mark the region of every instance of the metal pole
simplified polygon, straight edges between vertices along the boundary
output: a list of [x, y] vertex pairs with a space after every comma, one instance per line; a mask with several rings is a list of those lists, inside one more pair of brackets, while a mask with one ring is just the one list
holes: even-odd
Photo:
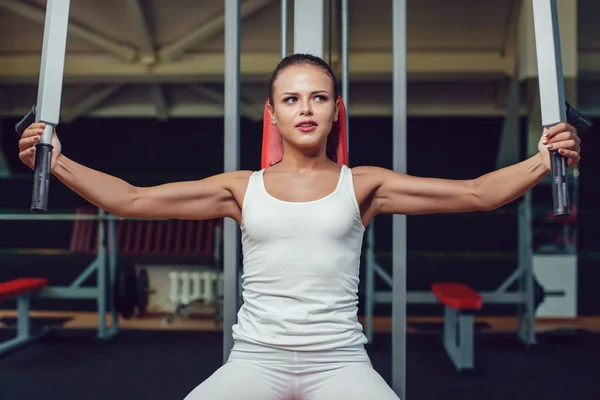
[[288, 36], [287, 34], [288, 30], [287, 17], [288, 19], [288, 5], [287, 0], [281, 0], [281, 57], [282, 59], [286, 57], [288, 52], [287, 46]]
[[[106, 277], [107, 270], [106, 266], [107, 262], [106, 251], [106, 235], [105, 224], [103, 220], [97, 220], [97, 253], [96, 257], [97, 263], [97, 296], [98, 318], [98, 337], [102, 339], [106, 338], [107, 333], [106, 318], [107, 300], [106, 285], [107, 275]], [[105, 211], [99, 208], [98, 213], [101, 217], [105, 215]]]
[[341, 10], [342, 15], [342, 19], [341, 23], [342, 27], [342, 68], [343, 72], [342, 81], [342, 97], [347, 110], [346, 117], [346, 137], [348, 149], [348, 153], [350, 150], [350, 137], [349, 133], [350, 129], [349, 124], [349, 66], [348, 54], [349, 52], [348, 15], [349, 12], [348, 7], [348, 0], [342, 0]]
[[[392, 388], [401, 399], [405, 400], [406, 356], [406, 308], [407, 298], [406, 279], [407, 259], [406, 236], [406, 215], [394, 215], [392, 229], [393, 239], [392, 243], [393, 261], [392, 347]], [[407, 173], [406, 132], [407, 123], [406, 74], [406, 56], [407, 50], [406, 31], [406, 0], [398, 0], [393, 2], [393, 171]]]
[[365, 257], [365, 324], [364, 331], [369, 344], [373, 344], [373, 315], [375, 300], [374, 298], [375, 294], [375, 267], [374, 232], [374, 224], [375, 220], [372, 220], [367, 231], [367, 245]]
[[[225, 172], [239, 170], [240, 90], [240, 4], [239, 0], [225, 0], [225, 93], [224, 116], [224, 168]], [[234, 220], [227, 218], [224, 221], [224, 233], [223, 237], [224, 247], [223, 261], [224, 266], [223, 345], [223, 361], [225, 363], [233, 346], [232, 328], [235, 323], [238, 309], [238, 275], [239, 253], [238, 226]]]
[[[0, 178], [9, 178], [11, 175], [11, 170], [9, 165], [7, 161], [6, 162], [6, 157], [3, 151], [1, 141], [0, 144]], [[2, 137], [2, 118], [0, 118], [0, 140]]]
[[[561, 122], [567, 122], [563, 75], [557, 5], [556, 0], [533, 0], [533, 14], [539, 85], [542, 126], [549, 128]], [[554, 149], [550, 153], [552, 172], [552, 183], [553, 205], [555, 215], [571, 215], [568, 182], [566, 158], [561, 155]]]
[[35, 170], [31, 206], [31, 212], [46, 212], [47, 208], [50, 177], [50, 166], [52, 150], [52, 136], [54, 128], [59, 122], [66, 47], [70, 4], [70, 0], [48, 0], [46, 7], [46, 13], [44, 29], [44, 33], [36, 109], [36, 122], [45, 122], [46, 126], [40, 140], [36, 146]]
[[294, 53], [308, 53], [323, 58], [324, 50], [324, 7], [323, 0], [296, 0], [294, 3]]

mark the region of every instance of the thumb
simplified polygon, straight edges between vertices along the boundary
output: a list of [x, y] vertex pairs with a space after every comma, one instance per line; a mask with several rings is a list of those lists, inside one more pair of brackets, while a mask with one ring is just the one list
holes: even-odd
[[544, 127], [543, 130], [543, 135], [545, 136], [549, 133], [549, 129], [546, 127]]

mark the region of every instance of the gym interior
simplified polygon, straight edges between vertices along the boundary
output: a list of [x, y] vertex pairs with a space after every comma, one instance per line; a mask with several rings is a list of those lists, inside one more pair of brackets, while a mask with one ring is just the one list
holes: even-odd
[[[64, 153], [76, 161], [141, 187], [203, 178], [233, 169], [260, 170], [269, 75], [284, 55], [312, 51], [329, 63], [337, 75], [346, 109], [349, 166], [372, 165], [425, 177], [472, 179], [533, 155], [545, 122], [543, 110], [560, 103], [563, 118], [579, 115], [582, 161], [567, 171], [569, 206], [564, 215], [557, 215], [552, 176], [506, 206], [487, 212], [414, 216], [378, 216], [366, 230], [361, 258], [359, 314], [374, 367], [403, 400], [448, 399], [599, 399], [596, 364], [600, 358], [600, 304], [597, 287], [600, 276], [600, 190], [592, 172], [600, 169], [595, 147], [600, 141], [592, 126], [600, 124], [600, 42], [596, 20], [600, 3], [592, 0], [454, 0], [156, 0], [92, 1], [0, 0], [0, 386], [2, 399], [181, 399], [222, 365], [231, 346], [231, 326], [241, 302], [242, 263], [237, 225], [229, 220], [190, 221], [121, 219], [92, 206], [51, 175], [46, 212], [31, 212], [34, 172], [19, 161], [16, 127], [36, 104], [40, 108], [42, 83], [52, 81], [52, 70], [45, 76], [43, 60], [65, 60], [59, 72], [60, 121], [56, 122]], [[65, 52], [46, 50], [51, 4], [69, 7]], [[554, 50], [556, 58], [543, 58], [548, 70], [538, 64], [542, 49]]]

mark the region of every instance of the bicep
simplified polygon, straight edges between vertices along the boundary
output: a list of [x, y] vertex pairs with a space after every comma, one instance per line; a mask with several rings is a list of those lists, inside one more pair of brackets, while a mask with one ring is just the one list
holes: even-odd
[[458, 212], [469, 212], [481, 210], [481, 201], [474, 180], [452, 180], [448, 179], [416, 177], [387, 170], [383, 170], [380, 174], [380, 184], [374, 193], [374, 202], [377, 213], [388, 214], [402, 214], [413, 215]]
[[234, 195], [228, 186], [230, 180], [225, 174], [222, 174], [200, 180], [169, 183], [151, 187], [143, 187], [137, 188], [129, 208], [126, 212], [128, 217], [139, 218], [201, 219], [232, 217], [235, 213], [237, 206]]

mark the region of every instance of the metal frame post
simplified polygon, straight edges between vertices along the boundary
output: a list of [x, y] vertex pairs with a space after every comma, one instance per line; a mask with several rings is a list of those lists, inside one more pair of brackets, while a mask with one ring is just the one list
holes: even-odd
[[[240, 93], [240, 0], [225, 0], [225, 90], [224, 119], [224, 172], [239, 170]], [[232, 328], [236, 321], [239, 301], [238, 282], [239, 248], [239, 235], [237, 223], [233, 219], [225, 218], [224, 223], [223, 243], [224, 247], [223, 257], [224, 279], [223, 334], [223, 362], [225, 363], [233, 346]]]
[[281, 0], [281, 57], [282, 59], [286, 57], [288, 52], [287, 44], [288, 42], [288, 4], [287, 0]]
[[35, 212], [45, 212], [47, 207], [50, 173], [50, 163], [52, 151], [51, 141], [54, 128], [59, 122], [65, 59], [70, 4], [70, 0], [47, 0], [43, 42], [36, 110], [36, 122], [43, 122], [47, 124], [41, 137], [36, 147], [36, 155], [31, 210]]
[[[11, 176], [11, 170], [9, 165], [7, 161], [6, 162], [6, 157], [3, 151], [2, 146], [0, 141], [0, 178], [7, 178]], [[0, 118], [0, 140], [2, 137], [2, 118]]]
[[342, 0], [341, 7], [342, 44], [342, 97], [347, 111], [346, 114], [346, 139], [348, 151], [349, 153], [350, 139], [349, 134], [350, 130], [349, 123], [349, 54], [349, 34], [348, 30], [349, 18], [349, 7], [348, 0]]
[[300, 1], [296, 0], [294, 3], [294, 53], [306, 53], [323, 58], [324, 50], [324, 7], [323, 0], [304, 0]]
[[[402, 400], [406, 400], [406, 338], [407, 266], [406, 215], [395, 215], [393, 217], [392, 233], [393, 271], [392, 334], [392, 388]], [[406, 150], [407, 138], [407, 112], [406, 61], [407, 53], [406, 0], [398, 0], [393, 2], [393, 125], [393, 170], [398, 172], [407, 173], [407, 154]]]
[[[549, 128], [561, 122], [567, 122], [564, 89], [562, 61], [557, 5], [556, 0], [533, 0], [533, 16], [540, 98], [540, 104], [542, 125]], [[570, 215], [570, 201], [568, 183], [566, 159], [555, 150], [550, 152], [552, 168], [552, 190], [555, 215]]]

